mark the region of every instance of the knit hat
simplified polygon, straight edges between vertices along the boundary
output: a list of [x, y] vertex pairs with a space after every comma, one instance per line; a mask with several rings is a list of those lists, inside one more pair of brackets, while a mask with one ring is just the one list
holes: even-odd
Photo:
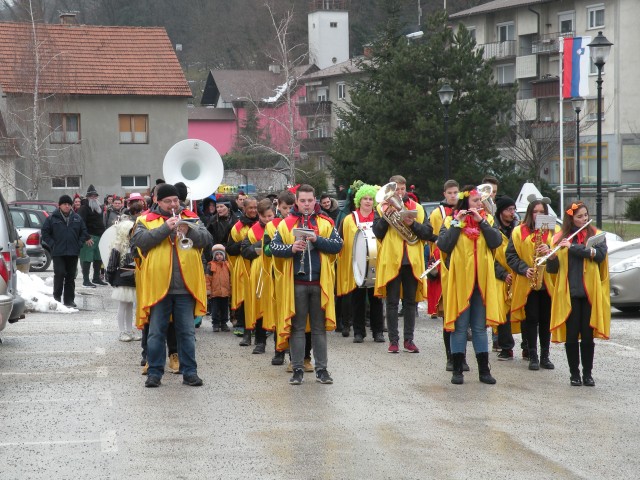
[[516, 207], [516, 205], [515, 201], [511, 198], [507, 196], [503, 196], [499, 198], [498, 198], [496, 202], [496, 216], [506, 209], [512, 206]]
[[94, 196], [92, 195], [98, 196], [98, 193], [95, 188], [92, 184], [90, 184], [87, 190], [87, 197], [90, 196]]
[[135, 192], [130, 194], [127, 200], [128, 202], [139, 201], [144, 201], [144, 199], [140, 193], [135, 193]]
[[165, 183], [157, 186], [156, 190], [155, 190], [158, 202], [159, 201], [165, 198], [174, 196], [178, 197], [178, 191], [175, 186], [170, 184]]
[[178, 196], [179, 200], [183, 202], [186, 201], [188, 194], [188, 189], [186, 185], [182, 182], [179, 182], [175, 184], [174, 185], [178, 193]]
[[221, 244], [217, 244], [213, 246], [211, 251], [212, 253], [212, 257], [215, 257], [215, 254], [219, 252], [223, 254], [226, 260], [226, 254], [225, 247]]
[[71, 197], [68, 195], [62, 195], [59, 199], [58, 205], [66, 204], [73, 205], [73, 201]]

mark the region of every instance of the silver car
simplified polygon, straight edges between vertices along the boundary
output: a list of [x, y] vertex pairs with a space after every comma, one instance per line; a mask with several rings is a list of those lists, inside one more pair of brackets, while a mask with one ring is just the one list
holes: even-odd
[[9, 209], [15, 226], [21, 240], [26, 244], [26, 251], [30, 258], [30, 271], [41, 272], [46, 271], [52, 262], [52, 258], [49, 247], [45, 244], [41, 243], [41, 229], [48, 214], [44, 211], [27, 208], [17, 207], [9, 205]]
[[636, 239], [626, 242], [617, 243], [609, 248], [610, 299], [612, 306], [623, 312], [632, 313], [640, 311], [640, 289], [638, 288], [640, 284], [640, 239]]

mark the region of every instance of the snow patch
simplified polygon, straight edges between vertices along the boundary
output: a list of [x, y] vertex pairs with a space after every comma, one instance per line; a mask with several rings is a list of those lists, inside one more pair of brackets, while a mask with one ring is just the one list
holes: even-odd
[[26, 312], [57, 313], [77, 313], [79, 309], [67, 307], [53, 299], [53, 278], [48, 276], [45, 280], [35, 275], [31, 275], [18, 271], [17, 286], [18, 294], [25, 300], [26, 308]]

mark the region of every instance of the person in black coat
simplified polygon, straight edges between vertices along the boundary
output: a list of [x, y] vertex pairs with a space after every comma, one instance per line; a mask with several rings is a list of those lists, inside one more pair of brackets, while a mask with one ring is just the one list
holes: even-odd
[[51, 216], [47, 217], [41, 229], [42, 241], [48, 244], [51, 248], [54, 271], [54, 285], [53, 292], [55, 300], [59, 302], [63, 299], [65, 306], [76, 307], [75, 300], [75, 279], [77, 268], [79, 252], [83, 244], [91, 239], [84, 222], [80, 216], [72, 210], [73, 201], [69, 195], [62, 195], [59, 200], [59, 207]]

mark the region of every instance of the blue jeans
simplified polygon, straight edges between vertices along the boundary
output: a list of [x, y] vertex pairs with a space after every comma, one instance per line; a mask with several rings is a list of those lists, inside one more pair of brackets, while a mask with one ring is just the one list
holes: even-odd
[[470, 300], [470, 306], [455, 320], [455, 330], [451, 335], [451, 353], [464, 353], [466, 349], [467, 337], [467, 330], [470, 325], [472, 334], [472, 342], [476, 354], [488, 352], [488, 338], [486, 328], [486, 309], [483, 304], [481, 294], [476, 286]]
[[147, 356], [149, 365], [148, 376], [163, 376], [166, 359], [165, 347], [167, 330], [172, 316], [175, 329], [181, 373], [185, 376], [197, 374], [197, 366], [195, 358], [195, 340], [194, 311], [195, 299], [189, 294], [168, 294], [161, 301], [151, 308], [149, 330], [147, 342]]

